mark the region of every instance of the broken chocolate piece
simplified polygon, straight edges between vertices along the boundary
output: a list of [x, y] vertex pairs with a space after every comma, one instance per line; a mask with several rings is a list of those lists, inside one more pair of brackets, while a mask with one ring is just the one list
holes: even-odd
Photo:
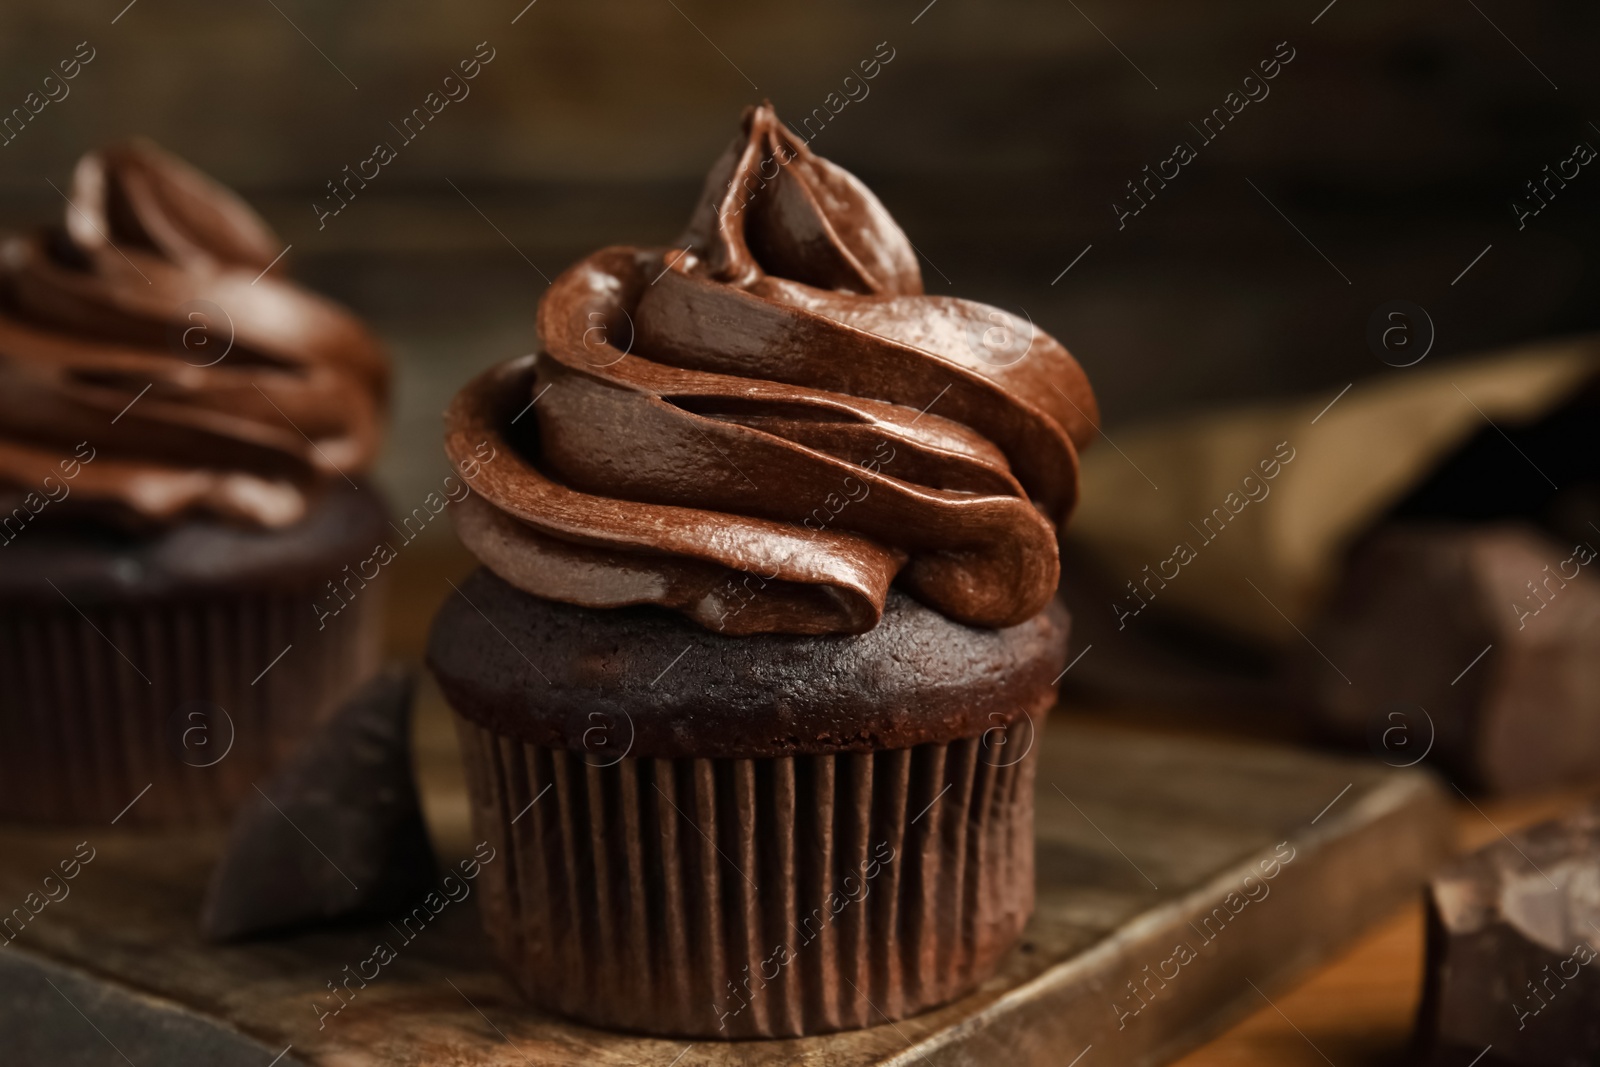
[[1518, 832], [1448, 866], [1431, 881], [1427, 897], [1427, 974], [1418, 1029], [1433, 1051], [1435, 1065], [1465, 1064], [1492, 1045], [1492, 1053], [1482, 1061], [1529, 1067], [1589, 1067], [1600, 1062], [1600, 838], [1600, 802], [1592, 802], [1571, 815]]
[[429, 890], [436, 863], [422, 817], [412, 769], [409, 728], [414, 679], [407, 670], [391, 664], [362, 687], [269, 783], [262, 783], [236, 819], [211, 881], [201, 914], [201, 930], [208, 939], [223, 941], [352, 915], [397, 909]]
[[[1394, 764], [1426, 751], [1462, 783], [1497, 791], [1516, 791], [1593, 779], [1600, 764], [1600, 586], [1594, 548], [1600, 535], [1575, 544], [1558, 542], [1530, 526], [1405, 523], [1383, 528], [1356, 550], [1328, 610], [1314, 629], [1296, 667], [1329, 730], [1346, 739], [1384, 745], [1380, 757]], [[1399, 707], [1404, 730], [1387, 730]], [[1394, 750], [1389, 741], [1404, 742], [1405, 751]]]

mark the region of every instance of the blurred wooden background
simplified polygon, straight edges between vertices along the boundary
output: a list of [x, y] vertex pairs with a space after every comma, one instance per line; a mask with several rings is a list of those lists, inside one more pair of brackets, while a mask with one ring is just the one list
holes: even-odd
[[[0, 9], [0, 113], [23, 102], [85, 40], [96, 58], [0, 152], [0, 224], [19, 227], [59, 215], [65, 178], [79, 153], [112, 138], [144, 132], [246, 194], [284, 235], [301, 276], [367, 314], [391, 344], [402, 368], [395, 432], [384, 474], [402, 506], [440, 477], [438, 411], [473, 370], [534, 347], [533, 312], [548, 277], [590, 248], [613, 242], [667, 243], [678, 233], [705, 168], [731, 135], [741, 105], [769, 96], [793, 121], [825, 103], [863, 59], [890, 48], [894, 57], [814, 142], [876, 187], [923, 253], [928, 287], [1023, 309], [1085, 362], [1111, 425], [1199, 405], [1327, 388], [1390, 370], [1367, 347], [1365, 327], [1375, 307], [1400, 298], [1426, 307], [1438, 331], [1432, 359], [1529, 337], [1596, 327], [1599, 176], [1582, 171], [1520, 232], [1510, 202], [1583, 139], [1600, 146], [1600, 70], [1591, 62], [1600, 8], [1574, 0], [1522, 6], [1499, 0], [1233, 2], [989, 0], [779, 3], [763, 0], [496, 0], [311, 3], [307, 0], [28, 0]], [[484, 41], [496, 57], [348, 207], [319, 231], [311, 204], [408, 114]], [[1296, 56], [1214, 142], [1203, 146], [1191, 129], [1284, 41]], [[1120, 231], [1110, 204], [1184, 139], [1200, 156]]]

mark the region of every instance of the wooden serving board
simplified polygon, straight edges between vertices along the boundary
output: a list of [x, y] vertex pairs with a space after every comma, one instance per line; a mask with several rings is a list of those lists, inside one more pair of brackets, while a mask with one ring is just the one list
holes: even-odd
[[[0, 952], [0, 1063], [10, 1065], [191, 1064], [260, 1067], [500, 1067], [657, 1064], [661, 1067], [952, 1065], [1142, 1067], [1170, 1061], [1264, 1002], [1411, 896], [1451, 845], [1451, 808], [1429, 775], [1287, 749], [1127, 731], [1056, 716], [1043, 734], [1038, 784], [1038, 907], [1022, 943], [993, 980], [965, 999], [929, 1014], [861, 1031], [807, 1039], [726, 1044], [653, 1039], [591, 1030], [527, 1009], [495, 968], [471, 900], [451, 905], [409, 943], [381, 920], [219, 949], [198, 939], [196, 915], [219, 840], [215, 836], [133, 834], [108, 825], [69, 832], [0, 827], [0, 913], [22, 903], [85, 840], [95, 852], [60, 901], [46, 905]], [[458, 780], [430, 766], [425, 744], [422, 760], [430, 816], [445, 860], [471, 852]], [[399, 956], [321, 1028], [317, 1006], [337, 1004], [329, 989], [383, 939], [396, 946]]]

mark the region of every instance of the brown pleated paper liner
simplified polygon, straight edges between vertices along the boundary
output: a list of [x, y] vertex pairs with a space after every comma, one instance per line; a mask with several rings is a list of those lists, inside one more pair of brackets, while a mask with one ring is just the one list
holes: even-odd
[[625, 759], [546, 748], [492, 733], [457, 715], [476, 831], [499, 852], [484, 868], [483, 920], [497, 951], [526, 996], [537, 1005], [597, 1026], [666, 1035], [721, 1039], [806, 1035], [883, 1024], [962, 996], [990, 975], [1019, 935], [1033, 907], [1033, 786], [1038, 718], [1022, 724], [1029, 745], [992, 745], [980, 736], [901, 750], [753, 759]]
[[367, 590], [321, 630], [312, 607], [318, 591], [309, 587], [96, 605], [36, 604], [0, 615], [0, 787], [0, 819], [127, 826], [225, 826], [238, 804], [377, 667], [382, 623], [381, 587]]

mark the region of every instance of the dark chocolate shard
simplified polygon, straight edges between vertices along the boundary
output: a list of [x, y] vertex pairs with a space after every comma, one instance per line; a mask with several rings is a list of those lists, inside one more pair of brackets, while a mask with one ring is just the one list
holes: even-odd
[[257, 785], [257, 794], [236, 817], [225, 849], [213, 873], [201, 915], [201, 930], [209, 940], [224, 941], [346, 917], [397, 910], [429, 889], [436, 868], [413, 776], [409, 728], [415, 679], [409, 671], [391, 664], [360, 688], [275, 777]]
[[1414, 522], [1393, 524], [1376, 532], [1355, 551], [1328, 608], [1302, 651], [1298, 672], [1316, 701], [1320, 720], [1331, 732], [1355, 743], [1366, 739], [1380, 758], [1398, 767], [1428, 756], [1464, 784], [1504, 793], [1593, 781], [1600, 766], [1600, 582], [1594, 566], [1600, 535], [1564, 543], [1527, 524], [1474, 525]]
[[1427, 896], [1427, 968], [1419, 1028], [1438, 1065], [1466, 1064], [1492, 1046], [1484, 1061], [1527, 1067], [1589, 1067], [1600, 1062], [1600, 841], [1600, 802], [1591, 802], [1570, 815], [1512, 835], [1450, 865], [1432, 879]]

